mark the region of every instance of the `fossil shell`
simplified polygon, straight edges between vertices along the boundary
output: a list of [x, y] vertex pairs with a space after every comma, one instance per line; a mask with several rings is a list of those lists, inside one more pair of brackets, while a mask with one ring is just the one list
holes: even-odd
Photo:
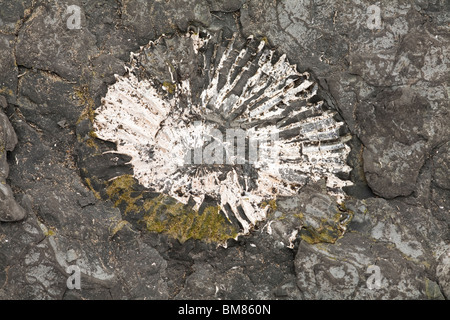
[[134, 176], [143, 186], [171, 196], [184, 204], [193, 199], [198, 209], [206, 198], [214, 199], [229, 220], [238, 222], [241, 232], [246, 234], [257, 222], [266, 218], [268, 207], [261, 206], [262, 202], [281, 196], [295, 195], [309, 181], [326, 180], [328, 190], [339, 198], [344, 196], [342, 187], [351, 183], [336, 177], [337, 173], [348, 173], [351, 168], [345, 163], [350, 150], [345, 142], [350, 138], [343, 134], [344, 123], [335, 120], [335, 112], [326, 109], [316, 96], [318, 87], [306, 72], [302, 73], [283, 56], [269, 48], [265, 41], [259, 41], [253, 37], [245, 39], [236, 34], [230, 39], [224, 39], [220, 32], [212, 33], [201, 31], [168, 37], [164, 36], [142, 48], [138, 53], [132, 54], [129, 72], [110, 86], [94, 118], [94, 129], [100, 139], [116, 143], [118, 153], [130, 156]]

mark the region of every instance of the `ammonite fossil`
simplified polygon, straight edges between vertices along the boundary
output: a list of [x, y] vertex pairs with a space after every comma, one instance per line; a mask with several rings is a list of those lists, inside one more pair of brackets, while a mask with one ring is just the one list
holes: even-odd
[[[153, 231], [166, 231], [176, 226], [178, 235], [183, 239], [209, 237], [218, 241], [248, 232], [256, 224], [266, 218], [269, 201], [278, 197], [296, 195], [308, 181], [325, 180], [328, 190], [338, 198], [344, 195], [342, 187], [351, 183], [338, 177], [340, 173], [348, 173], [351, 168], [345, 163], [350, 149], [345, 142], [349, 139], [343, 123], [336, 120], [335, 111], [328, 110], [316, 95], [317, 87], [307, 72], [299, 72], [295, 65], [290, 64], [287, 57], [270, 48], [264, 39], [244, 38], [237, 34], [227, 38], [221, 32], [191, 31], [186, 34], [160, 37], [132, 55], [127, 74], [110, 86], [93, 120], [93, 137], [114, 143], [114, 148], [101, 152], [129, 156], [121, 163], [132, 166], [131, 174], [108, 177], [104, 192], [129, 214], [135, 211], [142, 211], [142, 220]], [[141, 186], [132, 190], [127, 190], [132, 184]]]

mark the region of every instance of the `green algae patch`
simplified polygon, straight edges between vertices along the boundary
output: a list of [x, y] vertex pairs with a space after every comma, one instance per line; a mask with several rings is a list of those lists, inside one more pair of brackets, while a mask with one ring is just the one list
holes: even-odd
[[164, 233], [183, 242], [189, 239], [201, 240], [210, 243], [225, 243], [229, 238], [234, 238], [238, 235], [238, 231], [227, 219], [218, 206], [207, 206], [199, 210], [195, 210], [191, 207], [181, 203], [175, 199], [169, 196], [161, 194], [157, 195], [144, 190], [139, 192], [138, 184], [135, 178], [130, 175], [123, 175], [108, 182], [105, 190], [106, 197], [114, 203], [114, 206], [120, 208], [124, 215], [124, 219], [128, 219], [136, 221], [149, 232]]

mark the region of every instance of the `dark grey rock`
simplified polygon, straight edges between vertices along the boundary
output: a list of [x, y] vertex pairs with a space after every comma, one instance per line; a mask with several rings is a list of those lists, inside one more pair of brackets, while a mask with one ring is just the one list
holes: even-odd
[[17, 84], [18, 80], [18, 71], [14, 54], [15, 39], [13, 35], [7, 35], [0, 33], [0, 94], [6, 97], [9, 103], [15, 102]]
[[436, 272], [437, 279], [439, 287], [446, 299], [449, 299], [450, 295], [450, 251], [447, 246], [447, 248], [446, 252], [445, 249], [439, 258], [437, 267]]
[[239, 10], [245, 2], [244, 0], [209, 0], [210, 9], [211, 11], [226, 12], [234, 12]]
[[436, 185], [440, 188], [450, 190], [450, 181], [449, 177], [450, 167], [450, 141], [448, 141], [438, 149], [437, 149], [435, 154], [433, 158], [433, 180]]
[[0, 223], [0, 281], [2, 285], [0, 292], [0, 299], [61, 299], [65, 289], [65, 285], [66, 277], [53, 256], [50, 243], [39, 226], [39, 222], [34, 215], [28, 215], [25, 221], [17, 223]]
[[[410, 208], [402, 204], [398, 206], [393, 206], [384, 200], [378, 199], [370, 199], [347, 204], [354, 212], [354, 216], [348, 227], [347, 233], [334, 244], [319, 244], [311, 245], [301, 241], [295, 260], [297, 273], [297, 282], [304, 297], [308, 299], [434, 299], [442, 296], [442, 287], [436, 292], [437, 287], [430, 282], [436, 265], [435, 255], [442, 253], [442, 244], [438, 245], [432, 239], [441, 238], [445, 228], [432, 219], [428, 218], [429, 212], [422, 213], [415, 211], [413, 215], [408, 214], [408, 210], [416, 210], [415, 206]], [[371, 265], [376, 265], [381, 275], [380, 287], [375, 288], [367, 284], [371, 274], [367, 274]], [[439, 232], [441, 236], [436, 236], [433, 232]], [[431, 225], [425, 225], [427, 220]], [[420, 220], [420, 225], [415, 224]], [[410, 219], [412, 215], [416, 218]]]
[[[280, 246], [276, 240], [262, 228], [250, 237], [241, 237], [238, 242], [230, 240], [227, 249], [201, 246], [199, 242], [189, 242], [193, 247], [189, 252], [190, 258], [189, 262], [190, 268], [186, 269], [187, 273], [186, 278], [181, 289], [175, 298], [180, 299], [299, 299], [300, 295], [295, 283], [295, 278], [293, 267], [293, 251], [283, 244]], [[172, 274], [170, 263], [166, 274]], [[263, 260], [267, 262], [261, 264]]]
[[83, 208], [90, 205], [94, 205], [96, 203], [96, 199], [94, 195], [91, 193], [90, 193], [86, 196], [84, 196], [77, 200], [79, 205]]
[[111, 294], [113, 299], [167, 299], [169, 295], [168, 287], [166, 279], [168, 278], [167, 271], [167, 261], [163, 259], [157, 250], [138, 240], [134, 239], [133, 241], [126, 243], [120, 243], [116, 254], [121, 260], [118, 264], [117, 275], [121, 280], [119, 284], [111, 288]]
[[[0, 113], [1, 141], [0, 174], [5, 197], [0, 203], [1, 216], [18, 222], [0, 222], [0, 299], [446, 299], [450, 299], [449, 258], [450, 231], [449, 128], [448, 96], [449, 54], [449, 3], [445, 1], [395, 1], [381, 4], [382, 27], [379, 31], [367, 28], [367, 7], [374, 2], [365, 0], [350, 5], [344, 1], [216, 1], [212, 0], [143, 2], [135, 0], [117, 1], [0, 1], [0, 100], [6, 115]], [[310, 185], [296, 198], [280, 200], [269, 218], [248, 236], [229, 241], [226, 248], [191, 240], [181, 243], [165, 235], [148, 233], [129, 224], [112, 202], [103, 202], [84, 178], [83, 167], [93, 171], [100, 162], [90, 161], [107, 149], [90, 134], [89, 118], [116, 74], [122, 74], [130, 53], [164, 33], [184, 32], [191, 25], [202, 26], [264, 37], [302, 70], [308, 70], [321, 86], [320, 94], [331, 109], [336, 109], [356, 138], [351, 163], [355, 170], [351, 176], [364, 191], [358, 194], [359, 200], [349, 199], [340, 207], [319, 188]], [[320, 229], [334, 221], [333, 213], [354, 213], [344, 232], [334, 234], [332, 242], [307, 243], [304, 231], [308, 228]], [[81, 7], [81, 30], [69, 30], [66, 26], [68, 4]], [[68, 290], [66, 266], [80, 266], [82, 290]], [[113, 169], [112, 155], [103, 155], [99, 171], [110, 175]], [[379, 267], [381, 288], [368, 288], [374, 274], [367, 270], [372, 265]], [[130, 159], [119, 158], [123, 165]]]
[[8, 108], [7, 107], [7, 101], [5, 97], [0, 95], [0, 107], [4, 109]]
[[19, 221], [25, 218], [26, 212], [16, 201], [13, 193], [9, 185], [7, 185], [5, 179], [0, 178], [0, 221], [4, 222], [8, 222]]
[[[3, 154], [8, 151], [12, 151], [15, 147], [18, 141], [17, 136], [7, 116], [0, 109], [0, 132], [1, 150], [0, 150]], [[8, 171], [6, 169], [6, 172], [2, 170], [3, 175], [7, 176], [8, 175]]]
[[60, 123], [74, 127], [84, 107], [81, 103], [83, 98], [78, 87], [61, 78], [42, 71], [26, 70], [24, 75], [20, 78], [18, 94], [19, 93], [18, 103], [21, 112], [26, 119], [32, 119], [33, 124], [39, 128], [45, 136], [47, 141], [50, 146], [57, 144], [57, 149], [68, 148], [69, 141], [65, 139], [68, 135], [55, 134], [55, 132], [60, 132]]
[[90, 56], [98, 55], [95, 36], [85, 26], [84, 10], [80, 10], [81, 20], [80, 29], [71, 29], [67, 27], [67, 21], [72, 14], [66, 12], [69, 5], [76, 5], [81, 6], [81, 1], [67, 1], [49, 2], [45, 1], [35, 6], [31, 16], [19, 31], [16, 47], [16, 56], [17, 64], [28, 68], [39, 69], [55, 73], [60, 76], [69, 81], [79, 83], [82, 78], [83, 74], [89, 71], [84, 69], [87, 67]]
[[7, 152], [13, 150], [17, 143], [17, 137], [13, 128], [6, 115], [0, 109], [0, 221], [7, 222], [19, 221], [25, 218], [26, 212], [15, 200], [13, 192], [7, 183], [6, 180], [9, 174], [9, 165], [7, 161]]
[[62, 121], [58, 121], [57, 124], [62, 128], [66, 128], [68, 125], [67, 121], [65, 120], [60, 120]]
[[13, 1], [2, 0], [0, 3], [2, 10], [0, 13], [0, 33], [13, 34], [20, 26], [23, 21], [28, 14], [32, 5], [33, 0], [23, 0]]
[[[376, 242], [357, 233], [350, 233], [334, 245], [327, 244], [323, 245], [310, 245], [305, 242], [301, 243], [296, 258], [297, 283], [302, 294], [305, 299], [428, 299], [425, 290], [426, 274], [421, 266], [417, 265], [403, 257], [400, 252], [390, 249], [383, 244]], [[371, 265], [378, 266], [380, 273], [380, 287], [372, 287], [366, 283], [371, 280], [368, 270]]]
[[211, 21], [211, 16], [208, 4], [206, 0], [198, 0], [186, 2], [181, 0], [177, 0], [169, 3], [165, 2], [151, 2], [127, 1], [125, 5], [121, 7], [121, 12], [122, 22], [125, 27], [133, 29], [133, 33], [138, 40], [139, 45], [147, 44], [149, 40], [154, 39], [164, 33], [172, 33], [178, 29], [185, 31], [190, 23], [195, 23], [207, 26]]

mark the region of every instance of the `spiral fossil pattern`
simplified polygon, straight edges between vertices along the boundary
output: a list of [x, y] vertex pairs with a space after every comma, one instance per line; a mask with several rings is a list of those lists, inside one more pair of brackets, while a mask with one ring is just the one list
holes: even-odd
[[[194, 201], [197, 210], [206, 199], [215, 201], [229, 221], [238, 225], [241, 233], [247, 233], [257, 222], [265, 219], [268, 207], [260, 206], [262, 202], [278, 197], [296, 195], [308, 181], [326, 180], [327, 189], [339, 199], [345, 195], [341, 188], [352, 182], [338, 177], [351, 170], [346, 161], [351, 148], [345, 143], [351, 138], [346, 132], [344, 123], [336, 120], [336, 112], [327, 109], [317, 97], [318, 87], [307, 72], [301, 73], [285, 56], [270, 48], [265, 41], [252, 37], [244, 38], [237, 34], [227, 39], [221, 32], [191, 31], [185, 34], [162, 37], [141, 48], [140, 52], [132, 54], [128, 73], [110, 86], [94, 118], [94, 131], [99, 138], [116, 144], [118, 153], [130, 156], [134, 176], [142, 186], [170, 196], [185, 204]], [[244, 132], [244, 143], [240, 145], [239, 138]], [[252, 157], [252, 150], [257, 150], [257, 157]]]

